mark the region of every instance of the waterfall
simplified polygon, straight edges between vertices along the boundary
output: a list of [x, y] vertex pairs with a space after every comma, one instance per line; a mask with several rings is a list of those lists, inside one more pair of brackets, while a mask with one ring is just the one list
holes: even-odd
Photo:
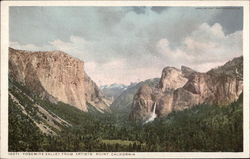
[[157, 116], [156, 112], [155, 114], [156, 110], [156, 101], [154, 104], [153, 111], [149, 119], [143, 123], [145, 124], [154, 120]]
[[156, 103], [155, 101], [153, 111], [153, 115], [156, 115], [155, 111], [156, 109]]

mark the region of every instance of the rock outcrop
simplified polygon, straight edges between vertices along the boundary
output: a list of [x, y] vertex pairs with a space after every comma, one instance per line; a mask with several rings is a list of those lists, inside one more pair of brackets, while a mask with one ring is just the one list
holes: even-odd
[[36, 94], [42, 98], [45, 98], [53, 102], [61, 101], [65, 103], [69, 104], [83, 111], [88, 111], [88, 104], [92, 105], [98, 109], [104, 110], [108, 110], [109, 108], [105, 101], [104, 97], [94, 82], [87, 75], [84, 70], [84, 62], [76, 58], [70, 56], [65, 53], [60, 51], [38, 52], [32, 52], [20, 50], [9, 48], [9, 76], [13, 78], [17, 81], [25, 85], [29, 88]]
[[168, 90], [175, 89], [182, 87], [187, 82], [187, 78], [185, 78], [185, 77], [181, 70], [177, 69], [173, 67], [167, 67], [163, 69], [162, 74], [159, 85], [160, 88], [163, 92]]
[[153, 106], [156, 102], [156, 112], [157, 116], [163, 116], [168, 114], [173, 111], [182, 110], [200, 104], [208, 104], [225, 105], [237, 100], [243, 89], [243, 57], [238, 57], [228, 62], [224, 65], [217, 68], [211, 70], [206, 73], [200, 73], [182, 65], [181, 70], [173, 67], [167, 67], [163, 69], [161, 78], [159, 83], [157, 87], [142, 86], [138, 91], [134, 97], [133, 103], [132, 110], [130, 114], [130, 118], [134, 120], [147, 120], [152, 112]]
[[126, 117], [131, 112], [133, 103], [133, 99], [138, 90], [142, 87], [140, 86], [146, 85], [152, 87], [154, 87], [158, 85], [160, 79], [158, 78], [153, 78], [155, 79], [150, 79], [143, 81], [140, 82], [135, 84], [136, 83], [133, 83], [127, 87], [127, 89], [118, 97], [117, 97], [111, 105], [110, 107], [113, 112], [118, 113], [126, 114]]

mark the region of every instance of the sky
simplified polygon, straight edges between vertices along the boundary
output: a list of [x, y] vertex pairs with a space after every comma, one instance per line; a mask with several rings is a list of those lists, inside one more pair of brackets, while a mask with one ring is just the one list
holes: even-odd
[[26, 6], [14, 7], [10, 7], [9, 30], [10, 28], [10, 47], [18, 49], [34, 51], [43, 51], [60, 50], [65, 52], [84, 61], [84, 66], [87, 73], [99, 86], [114, 83], [127, 84], [161, 76], [161, 73], [164, 67], [171, 66], [179, 68], [183, 65], [201, 72], [205, 72], [212, 68], [222, 65], [230, 59], [243, 55], [242, 46], [243, 8], [239, 7], [214, 8], [176, 7], [88, 7], [42, 7]]

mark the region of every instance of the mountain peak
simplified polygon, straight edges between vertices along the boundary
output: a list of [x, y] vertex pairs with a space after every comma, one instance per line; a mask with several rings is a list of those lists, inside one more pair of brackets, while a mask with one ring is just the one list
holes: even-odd
[[115, 83], [108, 85], [103, 85], [99, 87], [102, 89], [116, 89], [114, 88], [122, 89], [126, 89], [127, 87], [128, 86], [124, 84], [120, 84]]
[[174, 67], [168, 67], [170, 66], [163, 68], [162, 75], [160, 80], [159, 87], [163, 90], [161, 91], [165, 91], [167, 89], [175, 89], [183, 86], [187, 80], [182, 73], [181, 70], [178, 69]]
[[175, 71], [180, 71], [178, 68], [169, 66], [166, 66], [162, 71], [162, 72]]
[[191, 74], [197, 72], [192, 69], [186, 66], [181, 66], [181, 70], [185, 77], [188, 78]]
[[62, 58], [68, 58], [73, 60], [82, 62], [83, 64], [83, 61], [64, 52], [59, 50], [45, 51], [32, 51], [22, 50], [16, 49], [9, 47], [9, 53], [12, 54], [17, 54], [30, 57], [33, 56], [35, 56], [41, 58], [45, 56], [47, 58], [52, 58], [52, 57], [56, 58], [60, 58], [59, 61]]
[[242, 80], [243, 78], [243, 56], [239, 56], [241, 57], [236, 57], [231, 60], [227, 62], [223, 65], [216, 68], [212, 69], [207, 72], [209, 74], [220, 75], [224, 75], [232, 77], [234, 77], [238, 78]]

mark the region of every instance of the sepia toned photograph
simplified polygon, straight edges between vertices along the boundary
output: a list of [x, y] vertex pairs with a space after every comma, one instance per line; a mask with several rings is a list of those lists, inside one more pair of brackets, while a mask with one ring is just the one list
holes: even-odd
[[62, 1], [57, 5], [44, 5], [35, 3], [31, 5], [11, 4], [7, 7], [6, 16], [8, 29], [6, 45], [1, 44], [1, 68], [7, 71], [1, 71], [1, 91], [6, 90], [1, 95], [1, 142], [6, 144], [5, 149], [1, 143], [1, 156], [4, 148], [9, 158], [30, 157], [51, 157], [91, 157], [102, 158], [106, 157], [135, 158], [144, 154], [145, 158], [150, 157], [160, 157], [167, 158], [169, 152], [179, 154], [187, 152], [194, 154], [199, 153], [230, 153], [238, 155], [249, 154], [249, 128], [249, 90], [249, 51], [249, 47], [243, 42], [250, 39], [244, 35], [249, 31], [249, 26], [245, 24], [246, 6], [237, 4], [233, 5], [191, 5], [159, 5], [147, 3], [132, 4], [108, 5], [93, 4], [75, 5], [62, 5]]

